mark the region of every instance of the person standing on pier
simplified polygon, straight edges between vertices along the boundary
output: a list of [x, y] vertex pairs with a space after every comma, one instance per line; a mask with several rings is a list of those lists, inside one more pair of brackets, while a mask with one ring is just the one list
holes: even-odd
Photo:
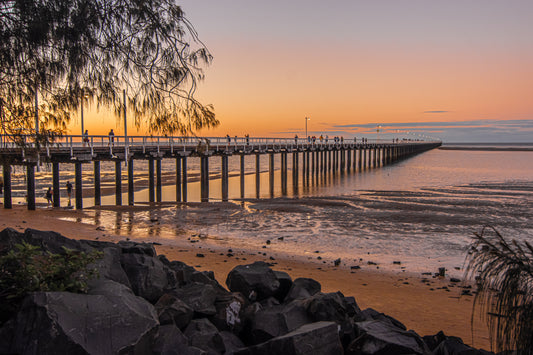
[[68, 205], [70, 208], [71, 204], [71, 199], [72, 189], [72, 185], [69, 180], [68, 182], [67, 180], [66, 186], [68, 198]]
[[113, 129], [111, 129], [108, 135], [109, 135], [109, 144], [112, 146], [114, 146], [114, 133]]
[[89, 142], [89, 137], [88, 130], [85, 130], [85, 131], [82, 136], [83, 144], [84, 148]]

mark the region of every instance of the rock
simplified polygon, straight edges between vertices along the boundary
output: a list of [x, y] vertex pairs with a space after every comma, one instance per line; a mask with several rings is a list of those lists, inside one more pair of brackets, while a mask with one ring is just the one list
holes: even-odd
[[457, 283], [461, 282], [461, 280], [457, 278], [450, 278], [450, 282]]
[[8, 353], [35, 354], [92, 354], [145, 353], [149, 351], [151, 340], [159, 324], [154, 307], [142, 298], [136, 296], [124, 285], [108, 280], [102, 280], [86, 294], [76, 294], [64, 292], [37, 292], [29, 295], [24, 301], [20, 311], [0, 332], [0, 339], [6, 339], [6, 330], [12, 332], [8, 348]]
[[414, 331], [407, 331], [394, 325], [387, 319], [382, 319], [359, 322], [355, 323], [357, 338], [349, 344], [346, 350], [346, 354], [368, 355], [373, 354], [428, 354], [429, 350], [421, 337], [417, 335]]
[[220, 330], [230, 330], [238, 333], [242, 329], [243, 323], [243, 313], [248, 301], [241, 293], [227, 293], [223, 295], [218, 293], [215, 302], [216, 314], [210, 317], [209, 320]]
[[361, 315], [365, 321], [374, 320], [386, 321], [388, 322], [395, 327], [399, 328], [403, 330], [407, 330], [407, 329], [404, 324], [392, 317], [385, 314], [372, 309], [373, 308], [367, 308], [361, 312]]
[[209, 354], [221, 354], [225, 352], [225, 346], [222, 337], [215, 326], [206, 319], [194, 319], [187, 327], [183, 334], [189, 339], [189, 345], [199, 348], [205, 351]]
[[44, 251], [49, 251], [52, 253], [60, 254], [64, 252], [63, 247], [74, 250], [83, 251], [89, 251], [93, 248], [91, 248], [77, 240], [69, 239], [55, 232], [49, 231], [40, 231], [27, 228], [23, 234], [11, 228], [7, 228], [0, 232], [0, 251], [4, 252], [8, 250], [13, 249], [16, 244], [19, 244], [24, 241], [29, 244], [40, 247]]
[[279, 287], [275, 295], [274, 296], [280, 301], [284, 300], [284, 299], [288, 293], [292, 285], [292, 279], [288, 273], [281, 271], [275, 271], [274, 269], [274, 273], [276, 277], [279, 282]]
[[193, 273], [198, 272], [191, 266], [189, 266], [184, 263], [179, 261], [173, 261], [169, 263], [167, 259], [168, 264], [164, 264], [173, 271], [174, 271], [178, 285], [183, 285], [187, 283], [191, 282], [191, 277]]
[[122, 253], [127, 254], [139, 254], [146, 255], [152, 257], [156, 257], [156, 252], [154, 246], [150, 243], [140, 243], [129, 241], [120, 241], [116, 244], [122, 249]]
[[214, 316], [217, 312], [215, 305], [215, 301], [217, 297], [217, 294], [214, 288], [210, 285], [198, 283], [191, 283], [179, 288], [175, 289], [170, 292], [189, 306], [195, 312], [196, 316], [201, 317]]
[[305, 324], [312, 322], [307, 312], [307, 306], [302, 300], [297, 300], [288, 304], [262, 309], [256, 313], [251, 321], [250, 332], [250, 340], [252, 344], [257, 344], [288, 333]]
[[193, 318], [194, 310], [172, 293], [166, 293], [159, 299], [155, 305], [155, 308], [161, 325], [173, 324], [180, 329], [184, 329], [190, 322]]
[[341, 259], [339, 258], [335, 260], [334, 261], [334, 266], [339, 266], [341, 263]]
[[330, 322], [318, 322], [304, 325], [287, 334], [272, 339], [264, 343], [235, 352], [236, 355], [269, 355], [273, 354], [296, 355], [319, 355], [342, 354], [343, 350], [337, 331], [337, 324]]
[[205, 257], [205, 255], [201, 253], [197, 253], [196, 256], [196, 257], [203, 258]]
[[451, 336], [447, 336], [441, 331], [436, 334], [429, 336], [424, 336], [423, 340], [433, 355], [447, 355], [451, 354], [458, 355], [488, 355], [493, 353], [487, 351], [481, 350], [477, 350], [471, 347], [464, 344], [461, 338]]
[[353, 270], [357, 270], [362, 268], [358, 265], [354, 265], [356, 266], [351, 266], [350, 269]]
[[103, 252], [103, 257], [95, 261], [91, 266], [97, 270], [100, 279], [108, 279], [122, 284], [131, 289], [131, 285], [127, 275], [121, 265], [121, 253], [119, 248], [113, 247], [107, 247], [102, 250]]
[[256, 262], [252, 264], [236, 266], [227, 276], [226, 284], [231, 292], [240, 292], [251, 301], [260, 300], [267, 298], [276, 294], [280, 286], [280, 283], [275, 274], [265, 262]]
[[167, 325], [160, 326], [157, 335], [156, 335], [151, 348], [154, 354], [169, 355], [179, 355], [183, 354], [186, 355], [205, 354], [205, 352], [197, 348], [191, 348], [188, 344], [188, 340], [178, 328], [174, 325]]
[[220, 335], [224, 344], [225, 350], [224, 354], [227, 355], [232, 355], [237, 351], [245, 347], [244, 343], [234, 334], [230, 332], [226, 331], [222, 331], [221, 330]]
[[143, 254], [135, 253], [122, 254], [121, 263], [127, 275], [133, 291], [137, 295], [142, 297], [154, 304], [162, 296], [164, 292], [172, 286], [169, 280], [167, 273], [168, 270], [159, 259]]
[[308, 278], [299, 278], [294, 280], [292, 285], [284, 301], [286, 303], [296, 299], [300, 299], [307, 298], [321, 291], [321, 287], [320, 283], [312, 279]]

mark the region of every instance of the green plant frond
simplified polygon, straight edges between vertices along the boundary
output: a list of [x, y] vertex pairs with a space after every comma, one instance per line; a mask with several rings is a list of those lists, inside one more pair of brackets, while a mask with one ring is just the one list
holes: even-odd
[[499, 351], [516, 349], [519, 354], [531, 354], [533, 347], [533, 258], [525, 252], [532, 249], [526, 243], [514, 240], [508, 243], [498, 231], [491, 227], [482, 229], [481, 233], [474, 233], [474, 239], [465, 274], [466, 278], [477, 278], [477, 292], [474, 301], [472, 318], [477, 309], [481, 317], [487, 321], [491, 337], [493, 347]]

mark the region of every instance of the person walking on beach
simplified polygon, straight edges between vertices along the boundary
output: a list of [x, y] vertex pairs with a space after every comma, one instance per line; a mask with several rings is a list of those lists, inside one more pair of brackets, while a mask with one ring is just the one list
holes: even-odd
[[66, 186], [68, 198], [68, 205], [70, 208], [71, 204], [71, 199], [72, 189], [72, 185], [69, 180], [68, 182], [67, 180]]
[[111, 129], [108, 135], [109, 135], [109, 144], [112, 146], [114, 146], [114, 133], [113, 129]]
[[46, 192], [45, 197], [47, 201], [47, 205], [49, 208], [52, 202], [52, 189], [50, 186]]

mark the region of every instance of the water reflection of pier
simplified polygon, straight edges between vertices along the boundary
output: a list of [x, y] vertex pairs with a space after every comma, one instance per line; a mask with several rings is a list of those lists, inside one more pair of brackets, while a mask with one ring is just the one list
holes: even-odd
[[122, 162], [127, 161], [127, 205], [135, 205], [134, 172], [136, 160], [148, 160], [148, 188], [149, 202], [162, 202], [162, 178], [161, 165], [162, 159], [175, 159], [175, 202], [187, 202], [187, 157], [200, 157], [200, 186], [202, 202], [209, 200], [209, 166], [215, 157], [220, 157], [221, 171], [221, 196], [223, 201], [228, 201], [228, 183], [229, 177], [228, 156], [240, 155], [240, 197], [245, 198], [245, 157], [255, 157], [255, 180], [256, 198], [260, 197], [260, 156], [269, 158], [269, 188], [270, 196], [274, 195], [275, 154], [280, 154], [281, 188], [282, 194], [286, 196], [289, 177], [288, 158], [292, 158], [292, 178], [293, 190], [297, 192], [300, 179], [308, 183], [310, 178], [334, 175], [338, 173], [355, 172], [391, 164], [399, 160], [440, 146], [441, 142], [427, 141], [396, 140], [388, 141], [314, 141], [306, 139], [229, 137], [221, 138], [173, 137], [125, 137], [115, 136], [111, 143], [108, 136], [92, 136], [88, 142], [83, 143], [80, 136], [65, 136], [52, 145], [38, 148], [31, 144], [17, 145], [4, 142], [0, 148], [0, 161], [3, 166], [4, 198], [4, 208], [12, 208], [11, 173], [13, 164], [26, 166], [27, 192], [27, 205], [30, 210], [35, 209], [35, 168], [42, 162], [50, 163], [52, 167], [53, 207], [60, 207], [60, 163], [75, 164], [75, 208], [83, 209], [82, 168], [92, 162], [94, 178], [94, 205], [101, 205], [101, 185], [100, 162], [105, 161], [115, 161], [115, 205], [122, 205]]

